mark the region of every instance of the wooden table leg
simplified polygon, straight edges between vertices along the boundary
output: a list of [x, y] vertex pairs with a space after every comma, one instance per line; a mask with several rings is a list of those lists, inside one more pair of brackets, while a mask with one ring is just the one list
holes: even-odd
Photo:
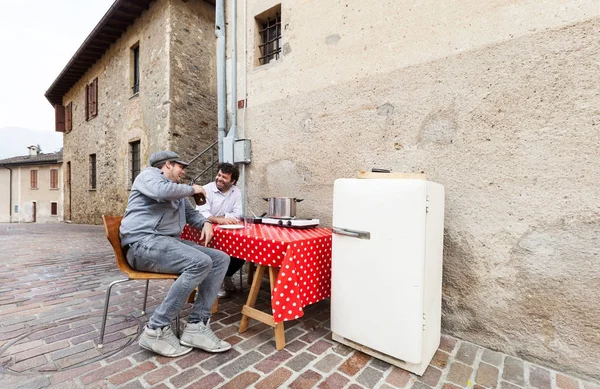
[[[274, 328], [276, 347], [277, 350], [282, 350], [285, 346], [284, 322], [275, 323], [273, 316], [254, 308], [264, 273], [267, 267], [264, 265], [258, 265], [252, 283], [247, 302], [242, 309], [242, 318], [240, 322], [239, 334], [247, 330], [250, 317]], [[276, 282], [279, 269], [274, 267], [268, 267], [269, 271], [269, 275], [271, 294], [272, 295]]]
[[[284, 322], [280, 322], [275, 325], [274, 332], [275, 330], [276, 348], [278, 350], [282, 350], [285, 346]], [[278, 275], [279, 269], [274, 267], [269, 267], [270, 288], [271, 292], [271, 296], [273, 296], [273, 290], [275, 286], [277, 277]]]
[[[266, 266], [262, 265], [258, 265], [256, 270], [254, 274], [252, 285], [248, 297], [247, 302], [242, 309], [243, 314], [240, 323], [239, 333], [243, 333], [247, 330], [250, 316], [248, 315], [253, 310], [261, 312], [253, 308], [255, 304], [260, 288], [260, 286], [265, 269]], [[246, 311], [251, 311], [249, 312], [244, 312]]]

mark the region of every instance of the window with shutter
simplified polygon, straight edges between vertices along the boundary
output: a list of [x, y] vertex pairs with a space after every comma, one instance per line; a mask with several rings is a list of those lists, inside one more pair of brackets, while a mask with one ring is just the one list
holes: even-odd
[[72, 102], [70, 102], [65, 108], [65, 132], [67, 133], [71, 131], [72, 129]]
[[58, 132], [65, 132], [65, 110], [64, 106], [60, 105], [55, 105], [55, 131]]
[[98, 78], [95, 78], [90, 84], [86, 85], [86, 93], [85, 91], [86, 97], [86, 122], [97, 116], [98, 112]]
[[90, 91], [89, 93], [90, 86], [87, 84], [86, 83], [85, 90], [85, 117], [86, 121], [89, 121], [90, 117], [90, 99], [89, 101]]
[[92, 100], [91, 109], [91, 116], [93, 117], [97, 116], [98, 112], [98, 78], [95, 78], [92, 83], [92, 91], [91, 102]]
[[58, 169], [51, 169], [50, 172], [50, 189], [58, 189]]
[[33, 189], [38, 189], [38, 171], [36, 170], [30, 170], [30, 188]]

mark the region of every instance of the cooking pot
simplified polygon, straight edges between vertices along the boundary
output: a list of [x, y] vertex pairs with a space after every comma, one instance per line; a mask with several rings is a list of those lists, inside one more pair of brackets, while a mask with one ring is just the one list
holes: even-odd
[[268, 217], [275, 218], [292, 218], [296, 216], [296, 203], [304, 200], [300, 199], [288, 197], [267, 197], [269, 198], [262, 198], [269, 203], [269, 208]]

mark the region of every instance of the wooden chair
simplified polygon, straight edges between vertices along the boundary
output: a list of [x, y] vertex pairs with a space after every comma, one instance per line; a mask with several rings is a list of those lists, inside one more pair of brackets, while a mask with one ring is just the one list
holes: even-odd
[[[142, 313], [145, 314], [146, 309], [149, 281], [152, 280], [177, 279], [180, 275], [172, 274], [146, 272], [134, 270], [126, 260], [125, 253], [121, 245], [119, 232], [122, 216], [111, 216], [103, 215], [103, 219], [106, 235], [113, 248], [116, 260], [117, 266], [128, 278], [112, 282], [107, 289], [99, 342], [97, 347], [102, 348], [107, 317], [109, 301], [112, 288], [116, 284], [132, 280], [146, 280], [146, 285]], [[188, 303], [193, 303], [195, 299], [196, 291], [195, 289], [188, 298]], [[218, 299], [216, 299], [211, 310], [211, 314], [218, 310]], [[176, 316], [176, 332], [178, 337], [180, 328], [179, 321], [179, 315]]]

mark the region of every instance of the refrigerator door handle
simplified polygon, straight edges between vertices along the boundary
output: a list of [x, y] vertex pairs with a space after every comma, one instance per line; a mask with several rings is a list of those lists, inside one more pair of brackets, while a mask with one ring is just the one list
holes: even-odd
[[361, 231], [342, 228], [337, 227], [333, 227], [332, 230], [333, 233], [346, 236], [360, 238], [358, 239], [363, 239], [370, 240], [370, 232]]

